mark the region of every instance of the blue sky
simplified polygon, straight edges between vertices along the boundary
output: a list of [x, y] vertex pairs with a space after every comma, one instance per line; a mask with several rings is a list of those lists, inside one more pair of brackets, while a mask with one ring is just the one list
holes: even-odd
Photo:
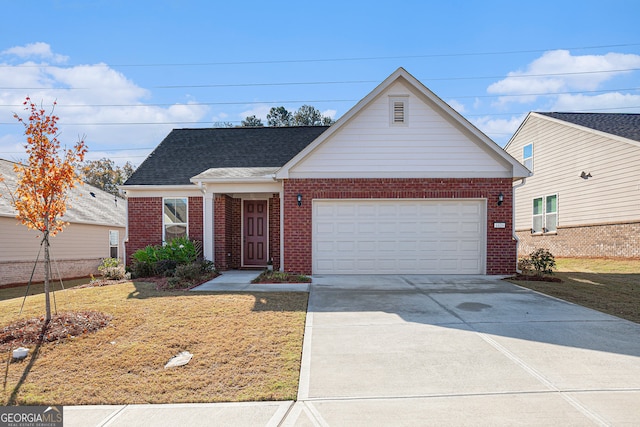
[[172, 128], [209, 127], [221, 122], [238, 123], [249, 114], [264, 118], [271, 107], [283, 105], [292, 111], [307, 103], [338, 119], [400, 65], [503, 147], [529, 111], [572, 111], [640, 113], [640, 3], [635, 0], [583, 1], [414, 1], [374, 2], [370, 1], [276, 2], [228, 2], [185, 0], [126, 1], [114, 0], [46, 0], [34, 2], [3, 1], [0, 34], [0, 159], [24, 160], [22, 127], [12, 117], [14, 111], [24, 116], [21, 103], [27, 95], [46, 106], [57, 100], [56, 114], [60, 116], [61, 142], [71, 145], [83, 134], [89, 146], [88, 159], [108, 157], [121, 164], [128, 160], [138, 165]]

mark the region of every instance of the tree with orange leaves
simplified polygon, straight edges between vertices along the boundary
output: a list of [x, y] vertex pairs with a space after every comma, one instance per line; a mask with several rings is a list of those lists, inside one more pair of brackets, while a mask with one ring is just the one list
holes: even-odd
[[27, 97], [24, 105], [29, 114], [28, 121], [14, 113], [14, 118], [24, 125], [27, 141], [25, 145], [28, 161], [27, 165], [15, 164], [14, 169], [18, 177], [18, 185], [13, 196], [13, 204], [17, 211], [17, 217], [23, 225], [42, 233], [41, 243], [44, 247], [45, 289], [46, 322], [51, 319], [51, 311], [49, 293], [50, 266], [49, 239], [53, 237], [67, 225], [62, 219], [68, 207], [68, 191], [82, 182], [78, 170], [87, 150], [84, 140], [80, 139], [72, 149], [62, 149], [57, 138], [58, 130], [57, 124], [59, 117], [49, 114]]

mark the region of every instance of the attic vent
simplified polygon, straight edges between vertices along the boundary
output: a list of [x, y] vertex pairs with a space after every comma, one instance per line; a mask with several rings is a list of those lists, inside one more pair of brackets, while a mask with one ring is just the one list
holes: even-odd
[[390, 97], [390, 124], [393, 126], [408, 126], [408, 96], [400, 97]]
[[404, 102], [400, 101], [395, 101], [393, 104], [393, 123], [397, 124], [400, 123], [404, 123], [405, 114], [404, 109]]

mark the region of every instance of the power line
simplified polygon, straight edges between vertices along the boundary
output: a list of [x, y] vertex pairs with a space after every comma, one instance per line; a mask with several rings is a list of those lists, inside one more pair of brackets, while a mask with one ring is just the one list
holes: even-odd
[[[353, 81], [332, 81], [324, 82], [320, 81], [304, 82], [257, 83], [218, 84], [178, 85], [166, 85], [150, 86], [149, 89], [168, 89], [203, 88], [218, 88], [251, 87], [288, 86], [321, 85], [379, 83], [375, 80], [355, 80]], [[625, 68], [627, 69], [604, 70], [552, 73], [506, 75], [482, 76], [421, 78], [420, 81], [448, 81], [471, 80], [506, 79], [513, 78], [550, 77], [559, 76], [582, 75], [616, 73], [635, 71], [639, 71], [640, 68]], [[62, 91], [79, 90], [94, 90], [98, 88], [94, 87], [22, 87], [0, 87], [0, 90], [58, 90]]]
[[[541, 49], [502, 51], [476, 52], [439, 53], [416, 55], [382, 56], [359, 57], [300, 59], [268, 60], [238, 61], [227, 61], [192, 63], [176, 63], [118, 64], [106, 65], [112, 67], [190, 67], [213, 66], [242, 65], [279, 64], [304, 63], [339, 62], [367, 61], [382, 60], [415, 59], [435, 58], [448, 57], [458, 57], [498, 55], [510, 55], [517, 54], [546, 52], [552, 50], [589, 50], [594, 49], [628, 47], [639, 46], [640, 43], [628, 43], [624, 44], [598, 45], [593, 46], [565, 47]], [[33, 68], [42, 67], [50, 68], [59, 66], [51, 65], [23, 64], [19, 65], [9, 65], [1, 64], [0, 68], [14, 67]]]

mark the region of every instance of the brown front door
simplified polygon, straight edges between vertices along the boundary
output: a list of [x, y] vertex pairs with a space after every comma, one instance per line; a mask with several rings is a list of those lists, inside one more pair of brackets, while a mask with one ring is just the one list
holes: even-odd
[[244, 200], [244, 225], [243, 248], [244, 257], [243, 262], [243, 266], [265, 266], [267, 263], [267, 200]]

